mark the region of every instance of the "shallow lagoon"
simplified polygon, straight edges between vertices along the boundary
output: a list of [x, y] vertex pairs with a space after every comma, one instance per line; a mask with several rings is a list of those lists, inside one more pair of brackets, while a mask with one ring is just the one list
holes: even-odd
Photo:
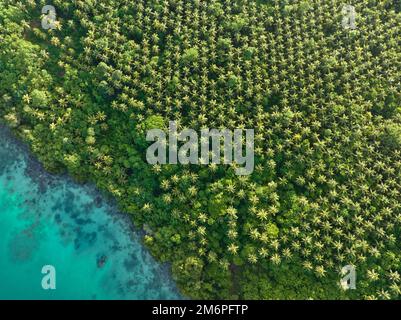
[[[94, 187], [76, 184], [69, 177], [49, 175], [16, 139], [12, 136], [8, 130], [0, 126], [0, 299], [180, 299], [176, 288], [170, 277], [167, 266], [158, 264], [141, 244], [139, 232], [134, 229], [128, 218], [121, 214], [98, 193]], [[53, 265], [56, 270], [56, 290], [43, 290], [41, 284], [43, 275], [41, 271], [44, 265]]]

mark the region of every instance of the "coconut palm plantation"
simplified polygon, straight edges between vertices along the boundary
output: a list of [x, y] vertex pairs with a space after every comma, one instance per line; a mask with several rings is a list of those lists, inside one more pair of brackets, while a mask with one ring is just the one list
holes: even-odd
[[[120, 210], [129, 216], [137, 228], [144, 230], [143, 243], [159, 262], [168, 264], [182, 295], [197, 299], [399, 299], [401, 291], [401, 39], [401, 2], [390, 0], [92, 0], [0, 0], [0, 117], [27, 145], [49, 172], [57, 174], [67, 173], [80, 183], [93, 183], [118, 204]], [[186, 165], [182, 164], [151, 165], [146, 161], [147, 131], [156, 128], [166, 131], [170, 120], [178, 123], [179, 129], [254, 129], [255, 168], [251, 175], [236, 175], [237, 164]], [[356, 273], [356, 289], [340, 286], [343, 266], [353, 266]], [[41, 10], [45, 5], [55, 6], [54, 18]], [[344, 6], [352, 6], [354, 10], [344, 10]]]

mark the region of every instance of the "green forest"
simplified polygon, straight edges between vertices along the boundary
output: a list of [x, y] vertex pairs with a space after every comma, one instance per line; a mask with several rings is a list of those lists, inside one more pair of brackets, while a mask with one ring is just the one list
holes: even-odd
[[[49, 172], [59, 174], [68, 173], [80, 182], [94, 184], [118, 203], [119, 209], [129, 215], [137, 228], [144, 230], [143, 242], [157, 260], [168, 264], [182, 294], [192, 299], [400, 299], [401, 288], [401, 0], [51, 0], [0, 0], [0, 118], [24, 141]], [[153, 128], [166, 128], [169, 121], [176, 121], [181, 128], [255, 129], [255, 170], [250, 176], [235, 175], [236, 165], [149, 165], [146, 160], [146, 131]], [[340, 286], [341, 270], [346, 264], [355, 266], [357, 277], [356, 290], [345, 290]], [[51, 4], [57, 9], [54, 28], [42, 28], [42, 7]], [[355, 28], [343, 27], [343, 5], [355, 6]]]

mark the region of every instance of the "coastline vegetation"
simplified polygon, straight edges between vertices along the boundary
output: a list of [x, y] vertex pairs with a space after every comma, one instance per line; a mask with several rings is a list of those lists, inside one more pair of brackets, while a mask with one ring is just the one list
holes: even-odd
[[[121, 210], [129, 215], [137, 226], [145, 229], [144, 243], [159, 261], [171, 263], [172, 272], [183, 294], [198, 299], [399, 299], [401, 290], [401, 197], [401, 13], [394, 0], [336, 0], [68, 0], [52, 0], [57, 12], [56, 30], [41, 29], [41, 8], [49, 3], [43, 0], [0, 0], [0, 117], [28, 143], [47, 170], [57, 173], [68, 172], [79, 181], [92, 182], [116, 199]], [[167, 127], [170, 120], [179, 123], [179, 131], [188, 128], [255, 129], [255, 170], [250, 176], [236, 176], [235, 165], [149, 165], [146, 161], [146, 130]], [[341, 267], [354, 264], [357, 272], [357, 290], [343, 291], [339, 285]], [[342, 6], [351, 3], [357, 11], [356, 30], [342, 28]]]

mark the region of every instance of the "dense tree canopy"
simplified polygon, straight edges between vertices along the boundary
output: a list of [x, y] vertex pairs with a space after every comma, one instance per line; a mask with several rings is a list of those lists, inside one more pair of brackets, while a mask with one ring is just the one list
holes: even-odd
[[[0, 116], [26, 141], [48, 170], [58, 173], [65, 170], [81, 181], [90, 181], [116, 198], [121, 209], [129, 214], [137, 226], [145, 229], [144, 242], [160, 261], [171, 263], [173, 274], [184, 294], [194, 298], [249, 298], [256, 299], [331, 298], [398, 299], [401, 289], [400, 230], [401, 224], [401, 14], [396, 1], [385, 0], [260, 0], [52, 0], [57, 12], [56, 30], [41, 28], [41, 10], [47, 0], [0, 0]], [[255, 172], [249, 176], [236, 176], [234, 165], [185, 166], [181, 165], [151, 166], [146, 163], [146, 130], [166, 126], [169, 121], [177, 121], [181, 128], [251, 128], [255, 130]], [[340, 270], [345, 265], [355, 265], [358, 279], [356, 290], [343, 291], [339, 286]], [[355, 30], [342, 27], [343, 4], [353, 4], [357, 13]]]

